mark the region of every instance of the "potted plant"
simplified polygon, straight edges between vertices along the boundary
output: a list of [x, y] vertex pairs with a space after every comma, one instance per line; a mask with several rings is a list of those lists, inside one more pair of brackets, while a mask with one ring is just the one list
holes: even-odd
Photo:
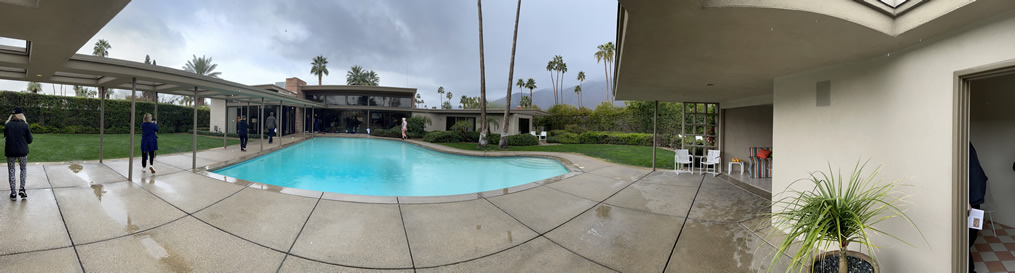
[[[834, 174], [830, 165], [828, 172], [812, 172], [809, 179], [802, 179], [792, 183], [807, 182], [814, 185], [808, 191], [787, 190], [784, 197], [774, 204], [780, 211], [771, 213], [773, 227], [769, 233], [768, 238], [772, 238], [780, 232], [787, 232], [785, 238], [780, 242], [773, 258], [772, 265], [794, 245], [799, 244], [797, 252], [788, 254], [792, 257], [787, 271], [828, 272], [879, 272], [876, 260], [858, 252], [847, 250], [850, 243], [858, 243], [873, 257], [876, 246], [870, 241], [873, 234], [877, 233], [891, 237], [904, 243], [906, 242], [875, 227], [878, 223], [899, 216], [920, 232], [913, 222], [898, 206], [902, 201], [903, 196], [894, 191], [898, 181], [883, 184], [877, 177], [880, 166], [867, 175], [862, 172], [867, 163], [858, 161], [850, 176], [845, 179], [840, 172]], [[817, 254], [822, 249], [834, 249], [839, 249]]]

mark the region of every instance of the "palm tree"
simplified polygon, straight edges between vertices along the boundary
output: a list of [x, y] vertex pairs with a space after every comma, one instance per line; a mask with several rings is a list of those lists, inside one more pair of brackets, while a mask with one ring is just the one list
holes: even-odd
[[586, 78], [585, 74], [583, 71], [579, 71], [577, 77], [578, 82], [579, 80], [579, 84], [577, 87], [575, 91], [579, 96], [579, 109], [582, 108], [582, 102], [580, 94], [581, 88], [581, 86], [583, 82]]
[[534, 98], [532, 93], [534, 88], [537, 88], [536, 82], [533, 78], [529, 78], [526, 83], [525, 88], [531, 89], [530, 90], [529, 101], [529, 105], [530, 109], [532, 107], [534, 102]]
[[[105, 57], [108, 56], [111, 45], [105, 39], [101, 39], [96, 42], [93, 48], [93, 55], [101, 57]], [[105, 87], [99, 87], [99, 92], [100, 96], [109, 99], [109, 94]]]
[[[147, 100], [152, 101], [157, 103], [157, 96], [155, 91], [142, 91], [142, 97], [146, 99]], [[144, 63], [150, 65], [154, 65], [154, 60], [150, 58], [150, 56], [146, 54], [145, 61]]]
[[448, 100], [450, 106], [451, 99], [453, 98], [453, 96], [452, 92], [448, 91], [445, 96]]
[[581, 92], [582, 90], [581, 85], [577, 85], [574, 89], [575, 94], [578, 96], [579, 100], [579, 109], [583, 107], [582, 105]]
[[558, 56], [560, 58], [558, 64], [558, 72], [561, 74], [557, 77], [560, 82], [556, 85], [561, 88], [560, 89], [560, 103], [565, 103], [564, 98], [563, 87], [563, 77], [564, 75], [567, 71], [567, 66], [565, 62], [563, 61], [562, 57]]
[[[518, 29], [520, 14], [521, 0], [518, 0], [518, 3], [516, 13], [516, 18], [513, 37], [511, 54], [511, 58], [509, 70], [509, 75], [507, 83], [507, 88], [503, 121], [501, 126], [502, 130], [501, 138], [498, 146], [502, 149], [508, 149], [508, 133], [511, 104], [512, 86], [513, 75], [516, 49]], [[518, 84], [520, 87], [525, 84], [519, 78]]]
[[26, 91], [33, 92], [31, 93], [36, 93], [40, 92], [42, 88], [40, 83], [38, 82], [30, 82], [27, 84], [27, 88]]
[[[606, 53], [605, 59], [609, 67], [609, 72], [615, 70], [613, 65], [615, 53], [615, 47], [612, 42], [608, 42], [605, 47]], [[610, 86], [610, 90], [613, 92], [610, 92], [611, 96], [611, 101], [615, 101], [615, 87]], [[614, 81], [609, 81], [612, 83]], [[609, 75], [606, 76], [609, 78]]]
[[[525, 83], [524, 79], [519, 78], [517, 81], [517, 83], [515, 85], [519, 87], [520, 90], [524, 89], [525, 87]], [[519, 105], [520, 106], [525, 107], [526, 105], [520, 102]], [[521, 91], [523, 93], [519, 96], [521, 97], [524, 97], [524, 95], [523, 91]]]
[[327, 68], [328, 62], [326, 58], [320, 55], [312, 59], [312, 63], [311, 74], [318, 76], [319, 82], [319, 86], [322, 85], [322, 76], [330, 74]]
[[[219, 78], [221, 72], [213, 71], [217, 68], [217, 64], [213, 63], [212, 57], [203, 56], [199, 58], [192, 54], [192, 60], [188, 60], [183, 69], [188, 72], [194, 73], [199, 75], [206, 76], [214, 78]], [[193, 107], [204, 106], [204, 99], [193, 98]]]
[[480, 90], [480, 109], [481, 131], [478, 146], [485, 148], [488, 144], [487, 140], [488, 126], [486, 111], [485, 73], [485, 63], [483, 41], [483, 34], [482, 13], [481, 0], [477, 0], [479, 29], [479, 41], [480, 63], [481, 78], [480, 81], [481, 85]]
[[424, 101], [421, 97], [421, 96], [422, 95], [417, 93], [415, 99], [416, 107], [419, 107], [419, 105], [424, 103]]
[[440, 102], [442, 106], [443, 104], [443, 95], [445, 94], [445, 90], [444, 89], [441, 85], [437, 91], [437, 93], [440, 95], [438, 96], [441, 101]]
[[108, 55], [108, 51], [111, 47], [107, 40], [101, 39], [100, 40], [96, 42], [94, 47], [93, 50], [93, 55], [101, 57], [107, 57]]
[[551, 73], [550, 74], [551, 78], [552, 88], [554, 95], [554, 104], [558, 104], [557, 97], [558, 99], [557, 92], [556, 81], [553, 76], [557, 66], [556, 63], [556, 59], [554, 58], [547, 63], [546, 70]]
[[611, 83], [609, 71], [609, 65], [613, 60], [613, 55], [614, 47], [612, 41], [604, 44], [597, 46], [597, 50], [594, 55], [597, 59], [597, 63], [603, 60], [604, 67], [604, 71], [606, 78], [606, 83], [607, 101], [611, 101]]
[[354, 64], [347, 73], [347, 84], [350, 85], [375, 86], [379, 85], [379, 78], [377, 74], [373, 71], [369, 71], [364, 69], [360, 66]]

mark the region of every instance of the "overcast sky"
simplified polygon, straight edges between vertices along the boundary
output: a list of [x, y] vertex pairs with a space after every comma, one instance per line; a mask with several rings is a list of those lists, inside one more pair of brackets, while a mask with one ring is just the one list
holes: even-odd
[[[478, 23], [476, 0], [345, 0], [323, 1], [257, 0], [168, 1], [134, 0], [77, 52], [91, 55], [93, 44], [99, 39], [106, 39], [112, 46], [108, 57], [142, 62], [148, 53], [158, 64], [180, 69], [192, 55], [212, 57], [224, 79], [250, 85], [279, 82], [288, 77], [298, 77], [315, 86], [318, 78], [310, 74], [310, 63], [313, 56], [322, 55], [328, 59], [330, 75], [323, 78], [323, 84], [345, 84], [345, 74], [353, 64], [378, 72], [383, 86], [418, 88], [427, 105], [438, 105], [436, 87], [441, 86], [454, 93], [456, 103], [461, 95], [479, 95]], [[514, 78], [534, 78], [540, 88], [550, 87], [549, 73], [544, 68], [553, 55], [562, 55], [569, 68], [564, 85], [573, 86], [578, 71], [586, 71], [587, 81], [603, 80], [605, 74], [602, 63], [597, 64], [593, 55], [597, 45], [615, 40], [617, 0], [527, 0], [522, 3]], [[492, 100], [503, 97], [506, 90], [516, 1], [483, 1], [487, 91]], [[0, 89], [23, 90], [26, 83], [0, 80]], [[52, 91], [50, 85], [44, 85], [44, 94]]]

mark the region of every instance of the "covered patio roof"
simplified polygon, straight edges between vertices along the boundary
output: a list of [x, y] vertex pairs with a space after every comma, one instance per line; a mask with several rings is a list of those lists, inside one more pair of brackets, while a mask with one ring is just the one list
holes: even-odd
[[[24, 46], [0, 46], [0, 79], [54, 83], [131, 90], [133, 78], [137, 80], [136, 89], [142, 91], [155, 91], [159, 93], [192, 96], [196, 95], [202, 98], [223, 99], [233, 101], [246, 101], [270, 104], [282, 104], [296, 106], [322, 106], [322, 104], [286, 94], [171, 68], [130, 61], [74, 53], [80, 48], [128, 4], [128, 0], [104, 1], [100, 4], [71, 0], [48, 0], [44, 1], [0, 1], [0, 25], [17, 27], [0, 28], [0, 36], [27, 41]], [[40, 21], [34, 18], [47, 18]]]

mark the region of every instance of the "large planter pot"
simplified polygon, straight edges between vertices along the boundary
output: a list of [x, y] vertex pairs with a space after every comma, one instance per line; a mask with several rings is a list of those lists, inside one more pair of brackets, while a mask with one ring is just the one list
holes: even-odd
[[[828, 272], [833, 273], [838, 273], [838, 256], [840, 251], [836, 250], [834, 251], [827, 251], [816, 256], [812, 263], [807, 266], [806, 272], [819, 273], [824, 273]], [[879, 269], [877, 266], [869, 256], [859, 252], [853, 251], [847, 251], [847, 259], [853, 260], [854, 262], [850, 262], [849, 272], [852, 273], [856, 272], [859, 273], [879, 273]], [[865, 264], [870, 266], [868, 270], [862, 271], [853, 271], [861, 269], [854, 267], [855, 262], [859, 262], [861, 265]], [[822, 268], [818, 268], [816, 265], [825, 259], [825, 269], [831, 268], [831, 271], [821, 271]]]

